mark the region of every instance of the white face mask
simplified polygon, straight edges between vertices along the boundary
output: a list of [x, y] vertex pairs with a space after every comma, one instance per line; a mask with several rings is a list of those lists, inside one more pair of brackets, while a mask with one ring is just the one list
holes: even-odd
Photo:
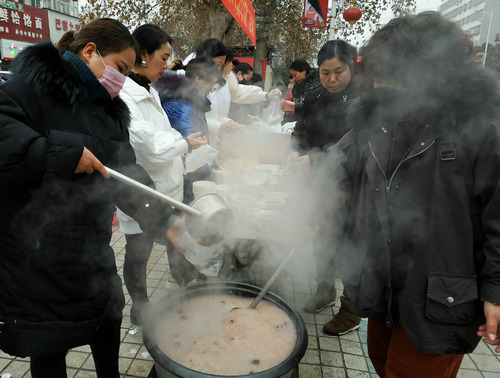
[[98, 80], [104, 87], [108, 92], [112, 98], [117, 97], [122, 88], [127, 77], [114, 68], [106, 64], [103, 59], [99, 51], [97, 50], [99, 56], [105, 67], [104, 71], [102, 75]]

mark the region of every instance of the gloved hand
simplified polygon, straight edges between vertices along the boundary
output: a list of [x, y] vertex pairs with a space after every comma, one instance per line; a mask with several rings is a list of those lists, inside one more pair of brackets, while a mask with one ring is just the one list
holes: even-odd
[[276, 99], [280, 99], [282, 95], [282, 92], [277, 88], [276, 88], [267, 93], [267, 97], [269, 100]]

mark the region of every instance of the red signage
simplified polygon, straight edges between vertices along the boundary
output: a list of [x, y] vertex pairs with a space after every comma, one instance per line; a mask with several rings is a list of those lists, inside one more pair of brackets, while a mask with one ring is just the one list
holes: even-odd
[[74, 23], [65, 19], [55, 18], [55, 29], [64, 32], [73, 30], [78, 31], [80, 30], [80, 24], [76, 22]]
[[31, 43], [35, 43], [50, 39], [49, 34], [48, 19], [46, 10], [44, 10], [13, 1], [4, 0], [0, 2], [0, 38], [2, 38]]
[[256, 29], [255, 12], [250, 0], [222, 0], [222, 2], [226, 7], [230, 13], [235, 19], [250, 39], [255, 46], [256, 44]]
[[328, 11], [328, 0], [304, 0], [303, 20], [302, 25], [303, 27], [320, 28], [325, 28]]

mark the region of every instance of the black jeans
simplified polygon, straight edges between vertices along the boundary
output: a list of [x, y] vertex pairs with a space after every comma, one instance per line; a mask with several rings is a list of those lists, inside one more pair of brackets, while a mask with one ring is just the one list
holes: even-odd
[[139, 303], [148, 301], [146, 274], [147, 274], [147, 264], [153, 248], [154, 236], [150, 233], [143, 233], [141, 234], [125, 235], [126, 239], [125, 256], [123, 272], [123, 277], [125, 285], [132, 299], [133, 303]]
[[[120, 336], [121, 319], [112, 319], [104, 320], [96, 330], [94, 336], [92, 343], [90, 345], [95, 365], [97, 378], [119, 378], [119, 358]], [[30, 365], [31, 374], [32, 378], [67, 378], [66, 369], [66, 362], [65, 360], [67, 352], [64, 353], [31, 358]]]

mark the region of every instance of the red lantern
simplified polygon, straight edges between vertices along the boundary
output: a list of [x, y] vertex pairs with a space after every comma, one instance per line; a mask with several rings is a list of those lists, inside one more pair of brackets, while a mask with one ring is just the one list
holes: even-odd
[[343, 18], [350, 24], [351, 28], [357, 20], [358, 21], [362, 17], [362, 13], [360, 9], [356, 7], [355, 2], [354, 0], [351, 2], [353, 3], [351, 7], [347, 9], [343, 12]]

